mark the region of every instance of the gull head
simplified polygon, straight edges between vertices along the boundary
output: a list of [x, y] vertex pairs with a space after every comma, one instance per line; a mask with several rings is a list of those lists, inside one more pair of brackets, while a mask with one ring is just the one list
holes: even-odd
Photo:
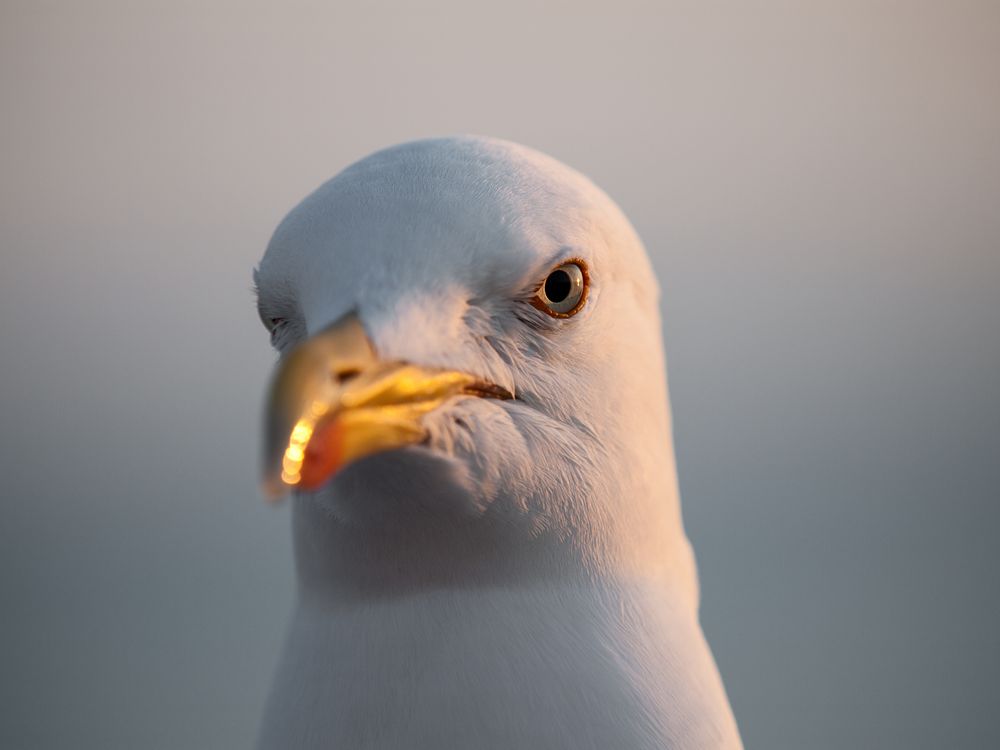
[[586, 177], [547, 156], [508, 142], [476, 136], [416, 141], [380, 151], [352, 165], [305, 198], [279, 225], [255, 274], [259, 313], [280, 356], [266, 400], [262, 475], [265, 492], [274, 499], [290, 493], [319, 517], [352, 535], [413, 534], [438, 525], [467, 540], [498, 539], [575, 550], [574, 559], [594, 569], [627, 559], [647, 566], [663, 563], [663, 546], [681, 535], [655, 278], [640, 240], [620, 209]]

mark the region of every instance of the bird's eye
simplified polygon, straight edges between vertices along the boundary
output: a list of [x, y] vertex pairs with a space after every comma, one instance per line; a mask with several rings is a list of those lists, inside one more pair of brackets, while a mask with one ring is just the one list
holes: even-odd
[[266, 323], [270, 336], [272, 346], [276, 349], [281, 350], [286, 342], [288, 330], [288, 321], [286, 318], [277, 317], [266, 319]]
[[576, 314], [583, 306], [586, 300], [588, 284], [588, 277], [585, 264], [575, 260], [564, 263], [552, 270], [541, 285], [531, 303], [537, 308], [554, 317], [566, 318]]

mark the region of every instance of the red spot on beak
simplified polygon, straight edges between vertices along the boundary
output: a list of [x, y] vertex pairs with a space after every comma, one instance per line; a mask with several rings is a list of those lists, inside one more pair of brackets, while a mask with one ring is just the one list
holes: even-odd
[[321, 421], [316, 427], [306, 447], [300, 473], [299, 487], [309, 490], [317, 489], [336, 473], [342, 463], [343, 454], [344, 432], [342, 421], [335, 418]]

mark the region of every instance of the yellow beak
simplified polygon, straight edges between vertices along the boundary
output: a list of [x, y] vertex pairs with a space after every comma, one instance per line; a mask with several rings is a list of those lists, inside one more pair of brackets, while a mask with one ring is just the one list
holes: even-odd
[[356, 315], [351, 313], [295, 348], [278, 366], [269, 389], [266, 406], [263, 469], [263, 490], [270, 500], [278, 500], [292, 488], [317, 489], [344, 466], [363, 457], [422, 441], [426, 437], [420, 418], [452, 396], [463, 394], [510, 398], [509, 392], [463, 372], [423, 368], [402, 362], [381, 362]]

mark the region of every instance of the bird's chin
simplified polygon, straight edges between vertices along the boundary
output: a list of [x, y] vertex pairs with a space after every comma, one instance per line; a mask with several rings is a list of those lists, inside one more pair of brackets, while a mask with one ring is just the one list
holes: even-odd
[[428, 445], [413, 445], [368, 456], [346, 466], [320, 489], [299, 495], [305, 500], [317, 502], [341, 522], [349, 525], [366, 527], [371, 525], [385, 528], [399, 524], [431, 523], [479, 516], [485, 508], [477, 494], [465, 461]]

